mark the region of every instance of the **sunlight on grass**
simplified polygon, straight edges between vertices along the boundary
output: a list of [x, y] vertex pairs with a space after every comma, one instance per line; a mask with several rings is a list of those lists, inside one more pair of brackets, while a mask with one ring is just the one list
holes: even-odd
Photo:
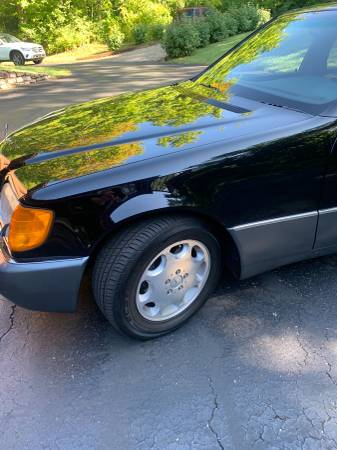
[[73, 50], [53, 55], [45, 57], [43, 64], [57, 64], [70, 63], [82, 60], [90, 57], [94, 58], [95, 56], [105, 52], [109, 52], [107, 45], [98, 43], [94, 43], [84, 46], [80, 47]]
[[12, 63], [5, 63], [0, 65], [0, 71], [14, 72], [23, 73], [37, 73], [46, 74], [52, 77], [59, 78], [67, 77], [71, 75], [71, 71], [67, 69], [50, 67], [39, 66], [39, 67], [32, 65], [27, 65], [18, 67], [10, 64]]
[[209, 45], [207, 47], [196, 50], [191, 56], [174, 59], [170, 60], [169, 63], [180, 64], [192, 64], [209, 65], [222, 55], [233, 47], [248, 35], [250, 33], [243, 33], [229, 38], [223, 41]]

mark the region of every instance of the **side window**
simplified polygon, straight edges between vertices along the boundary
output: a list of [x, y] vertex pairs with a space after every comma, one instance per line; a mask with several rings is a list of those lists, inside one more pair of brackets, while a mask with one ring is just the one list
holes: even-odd
[[333, 46], [328, 59], [328, 65], [327, 63], [328, 69], [328, 73], [332, 73], [336, 75], [337, 77], [337, 40], [336, 40]]

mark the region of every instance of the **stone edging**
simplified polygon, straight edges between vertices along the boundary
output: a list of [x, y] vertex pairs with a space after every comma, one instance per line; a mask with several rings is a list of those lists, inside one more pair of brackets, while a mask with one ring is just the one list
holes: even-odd
[[46, 74], [37, 74], [25, 72], [8, 72], [0, 70], [0, 90], [9, 89], [11, 88], [32, 85], [50, 79], [50, 76]]

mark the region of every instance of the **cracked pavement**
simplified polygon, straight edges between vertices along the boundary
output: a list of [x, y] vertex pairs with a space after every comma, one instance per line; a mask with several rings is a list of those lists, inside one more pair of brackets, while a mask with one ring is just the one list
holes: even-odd
[[240, 282], [225, 276], [220, 287], [199, 313], [183, 328], [160, 339], [143, 343], [119, 336], [109, 325], [95, 305], [87, 289], [83, 290], [79, 310], [76, 314], [52, 314], [31, 312], [0, 301], [0, 435], [1, 449], [92, 449], [169, 450], [314, 449], [337, 449], [337, 360], [336, 297], [337, 255], [290, 266]]
[[[8, 450], [76, 449], [119, 450], [222, 450], [337, 449], [337, 255], [292, 265], [242, 282], [224, 276], [220, 287], [199, 313], [180, 330], [152, 342], [139, 342], [119, 336], [110, 326], [98, 310], [88, 290], [83, 290], [79, 310], [73, 314], [53, 314], [30, 312], [0, 299], [0, 448]], [[6, 93], [7, 109], [11, 107], [10, 96], [14, 95], [15, 101], [8, 113], [23, 123], [28, 110], [38, 109], [40, 102], [39, 91], [43, 91], [43, 101], [48, 104], [47, 87], [31, 91], [29, 105], [21, 112], [19, 98], [24, 105], [26, 90]]]

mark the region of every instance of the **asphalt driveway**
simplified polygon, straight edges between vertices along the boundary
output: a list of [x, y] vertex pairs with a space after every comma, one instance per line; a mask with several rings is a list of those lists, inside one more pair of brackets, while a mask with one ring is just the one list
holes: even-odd
[[[0, 448], [8, 450], [76, 449], [157, 450], [332, 449], [337, 447], [337, 256], [295, 264], [241, 283], [224, 276], [220, 288], [199, 313], [181, 330], [157, 340], [143, 343], [121, 337], [115, 333], [97, 309], [88, 291], [82, 292], [80, 310], [74, 314], [33, 313], [0, 300]], [[85, 63], [74, 70], [74, 81], [67, 80], [29, 90], [23, 89], [0, 95], [0, 121], [8, 120], [12, 129], [52, 109], [71, 103], [136, 88], [158, 84], [190, 74], [198, 69], [151, 64], [126, 65], [114, 63], [109, 69], [106, 60], [99, 63], [92, 74]]]

